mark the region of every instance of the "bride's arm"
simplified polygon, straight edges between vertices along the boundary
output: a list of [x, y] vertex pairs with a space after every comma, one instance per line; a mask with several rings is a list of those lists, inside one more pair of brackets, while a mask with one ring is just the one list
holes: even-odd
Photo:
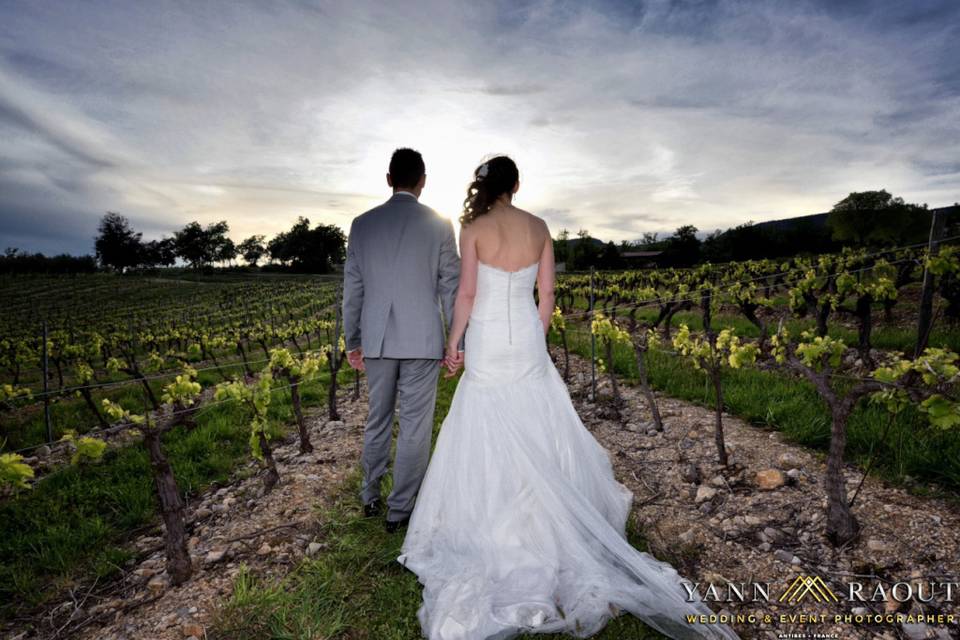
[[478, 257], [476, 251], [475, 234], [469, 225], [465, 225], [460, 231], [460, 253], [461, 261], [459, 282], [453, 312], [453, 318], [447, 342], [447, 354], [456, 353], [464, 335], [474, 302], [477, 285]]
[[555, 261], [553, 249], [553, 241], [548, 229], [541, 255], [537, 278], [538, 300], [538, 311], [542, 322], [545, 336], [549, 331], [555, 304]]

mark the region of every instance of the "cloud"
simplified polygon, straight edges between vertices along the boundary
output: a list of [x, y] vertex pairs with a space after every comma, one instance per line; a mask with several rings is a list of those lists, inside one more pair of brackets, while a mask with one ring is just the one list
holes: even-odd
[[525, 96], [544, 92], [545, 88], [539, 85], [531, 83], [509, 85], [501, 84], [492, 84], [484, 86], [481, 90], [484, 93], [494, 96]]
[[386, 197], [385, 166], [393, 147], [411, 145], [425, 153], [428, 179], [423, 201], [455, 218], [472, 168], [489, 153], [510, 153], [522, 169], [518, 205], [545, 216], [553, 230], [587, 228], [596, 236], [617, 240], [689, 224], [708, 229], [826, 210], [850, 191], [879, 188], [934, 206], [959, 199], [955, 152], [960, 139], [960, 9], [956, 2], [745, 3], [732, 0], [565, 3], [543, 0], [490, 4], [437, 0], [405, 4], [403, 12], [383, 3], [87, 3], [6, 3], [0, 6], [0, 221], [0, 245], [90, 250], [97, 219], [106, 210], [118, 210], [137, 222], [148, 238], [168, 233], [188, 221], [228, 220], [236, 240], [253, 233], [276, 234], [301, 215], [347, 227], [351, 218]]

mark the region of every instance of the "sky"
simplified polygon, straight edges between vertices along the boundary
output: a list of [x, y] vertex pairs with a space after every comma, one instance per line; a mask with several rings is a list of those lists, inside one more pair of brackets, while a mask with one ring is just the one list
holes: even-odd
[[584, 229], [604, 240], [628, 240], [691, 223], [703, 231], [827, 210], [850, 192], [884, 188], [908, 201], [944, 207], [960, 198], [960, 2], [945, 0], [646, 1], [593, 3], [543, 0], [391, 2], [165, 2], [46, 2], [0, 0], [0, 246], [53, 253], [91, 253], [97, 222], [106, 211], [122, 212], [147, 239], [168, 235], [187, 222], [227, 220], [236, 242], [252, 234], [271, 236], [291, 226], [298, 216], [348, 229], [352, 218], [390, 197], [384, 174], [393, 148], [416, 147], [425, 158], [428, 182], [420, 200], [455, 220], [473, 169], [490, 155], [507, 153], [521, 168], [521, 186], [514, 203], [546, 219], [551, 231]]

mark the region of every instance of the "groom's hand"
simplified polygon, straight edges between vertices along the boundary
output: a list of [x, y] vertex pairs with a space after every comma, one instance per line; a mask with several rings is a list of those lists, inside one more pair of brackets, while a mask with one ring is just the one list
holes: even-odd
[[365, 369], [364, 365], [362, 347], [358, 347], [358, 348], [347, 353], [347, 359], [350, 366], [354, 369], [360, 371], [364, 371]]

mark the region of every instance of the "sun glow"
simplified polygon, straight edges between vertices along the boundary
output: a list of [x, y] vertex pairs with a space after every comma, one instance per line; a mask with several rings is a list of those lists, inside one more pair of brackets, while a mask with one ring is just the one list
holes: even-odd
[[[545, 202], [539, 167], [550, 166], [544, 155], [550, 153], [549, 144], [534, 152], [533, 140], [517, 131], [491, 132], [483, 108], [467, 109], [459, 102], [447, 102], [436, 96], [423, 96], [422, 109], [413, 110], [408, 107], [395, 114], [383, 113], [385, 120], [374, 119], [375, 124], [365, 130], [372, 144], [365, 145], [361, 157], [344, 172], [341, 184], [347, 184], [352, 191], [371, 195], [371, 207], [389, 196], [390, 191], [385, 179], [391, 153], [395, 148], [407, 146], [418, 150], [423, 156], [426, 168], [426, 182], [420, 200], [451, 220], [458, 234], [463, 202], [475, 168], [483, 161], [498, 154], [507, 154], [516, 161], [521, 173], [521, 188], [515, 200], [516, 205], [536, 213], [537, 202]], [[438, 104], [428, 104], [434, 98]]]

